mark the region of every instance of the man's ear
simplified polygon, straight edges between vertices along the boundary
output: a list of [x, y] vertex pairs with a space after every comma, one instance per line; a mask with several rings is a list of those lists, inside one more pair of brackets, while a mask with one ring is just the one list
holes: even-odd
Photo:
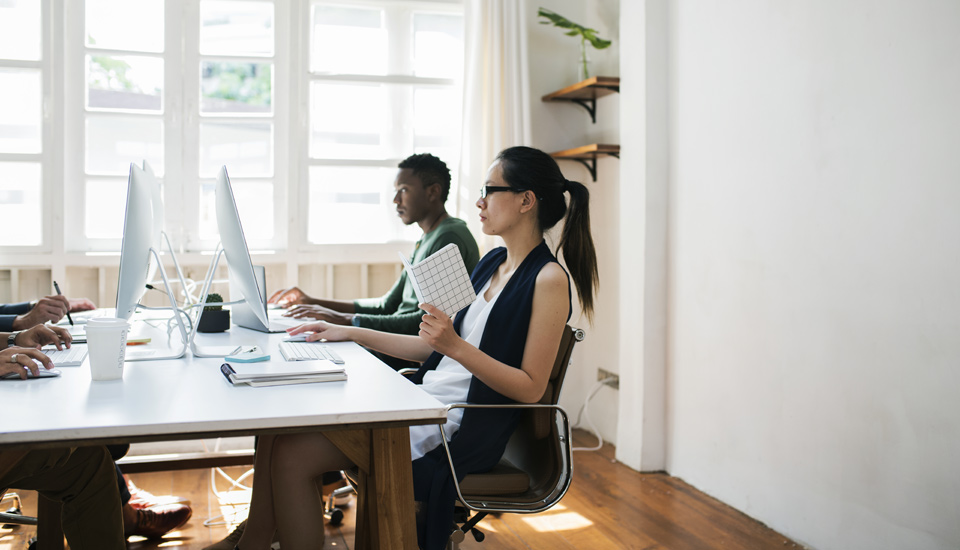
[[429, 201], [434, 202], [440, 202], [440, 198], [442, 193], [441, 185], [435, 183], [434, 184], [430, 184], [425, 187], [426, 194]]

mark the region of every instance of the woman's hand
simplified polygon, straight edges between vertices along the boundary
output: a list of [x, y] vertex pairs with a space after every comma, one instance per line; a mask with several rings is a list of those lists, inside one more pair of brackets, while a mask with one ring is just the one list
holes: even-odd
[[455, 331], [452, 320], [444, 313], [433, 305], [420, 303], [419, 308], [426, 312], [422, 317], [419, 335], [431, 348], [443, 355], [454, 358], [456, 351], [464, 341]]
[[39, 348], [47, 344], [54, 344], [58, 350], [71, 347], [72, 337], [69, 332], [64, 328], [56, 326], [44, 325], [39, 325], [18, 334], [15, 342], [17, 346], [26, 347]]
[[290, 336], [307, 333], [306, 341], [313, 342], [323, 340], [332, 342], [339, 341], [350, 341], [350, 330], [355, 328], [332, 324], [324, 321], [320, 321], [313, 323], [306, 323], [286, 330]]
[[41, 362], [47, 370], [55, 368], [52, 362], [46, 355], [34, 348], [20, 347], [12, 347], [0, 351], [0, 375], [4, 375], [10, 373], [17, 373], [21, 379], [27, 379], [27, 369], [29, 369], [34, 377], [39, 375], [39, 367], [35, 359]]

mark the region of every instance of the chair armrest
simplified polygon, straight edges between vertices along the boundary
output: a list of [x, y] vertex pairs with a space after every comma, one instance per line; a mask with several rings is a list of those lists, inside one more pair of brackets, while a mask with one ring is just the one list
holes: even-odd
[[417, 373], [419, 369], [409, 367], [407, 368], [403, 368], [396, 371], [408, 379]]
[[[559, 437], [564, 452], [564, 456], [572, 475], [572, 453], [570, 444], [572, 440], [570, 426], [567, 413], [561, 406], [554, 404], [514, 404], [492, 405], [461, 403], [453, 403], [446, 407], [447, 412], [454, 408], [471, 409], [553, 409], [559, 413], [563, 423], [562, 432]], [[490, 506], [476, 507], [465, 499], [461, 490], [443, 424], [440, 424], [441, 440], [445, 450], [458, 497], [465, 506], [474, 511], [491, 511]], [[533, 513], [549, 509], [566, 491], [565, 487], [554, 502], [546, 503], [541, 507], [523, 511]], [[503, 510], [501, 511], [520, 512], [522, 510]], [[569, 476], [567, 486], [569, 486]]]

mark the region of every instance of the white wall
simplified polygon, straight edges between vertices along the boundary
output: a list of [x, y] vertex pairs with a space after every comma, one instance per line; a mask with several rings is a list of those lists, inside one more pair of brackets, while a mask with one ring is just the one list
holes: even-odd
[[960, 6], [956, 1], [774, 0], [678, 1], [669, 4], [670, 144], [668, 391], [668, 472], [797, 540], [821, 549], [955, 549], [960, 547], [960, 237]]
[[[593, 143], [619, 143], [619, 94], [598, 99], [596, 124], [592, 124], [586, 109], [571, 103], [543, 103], [540, 97], [577, 82], [576, 65], [579, 58], [579, 40], [564, 35], [561, 30], [550, 25], [541, 25], [536, 15], [538, 7], [550, 9], [578, 23], [597, 29], [599, 36], [615, 42], [605, 50], [589, 49], [588, 56], [591, 60], [591, 76], [619, 76], [619, 0], [525, 0], [525, 13], [527, 17], [531, 117], [533, 146], [549, 152], [563, 150]], [[598, 181], [593, 182], [586, 168], [573, 161], [559, 161], [566, 178], [584, 183], [591, 192], [591, 212], [593, 237], [597, 248], [601, 287], [595, 302], [596, 315], [592, 327], [576, 308], [570, 324], [587, 330], [587, 339], [577, 346], [561, 397], [561, 403], [574, 420], [587, 395], [596, 384], [598, 367], [618, 374], [620, 368], [617, 353], [619, 242], [618, 222], [619, 160], [609, 157], [598, 162]], [[605, 440], [616, 443], [618, 391], [605, 386], [598, 390], [590, 405], [589, 415]]]

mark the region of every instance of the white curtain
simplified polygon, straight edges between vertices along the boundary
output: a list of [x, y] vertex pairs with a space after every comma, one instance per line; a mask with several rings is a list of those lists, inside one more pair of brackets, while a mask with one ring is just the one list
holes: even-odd
[[[521, 0], [465, 0], [465, 57], [461, 155], [458, 181], [456, 215], [466, 220], [476, 235], [481, 234], [474, 204], [490, 163], [499, 151], [510, 146], [529, 144], [531, 140], [527, 51], [526, 2]], [[481, 242], [481, 250], [488, 250], [493, 241]]]

